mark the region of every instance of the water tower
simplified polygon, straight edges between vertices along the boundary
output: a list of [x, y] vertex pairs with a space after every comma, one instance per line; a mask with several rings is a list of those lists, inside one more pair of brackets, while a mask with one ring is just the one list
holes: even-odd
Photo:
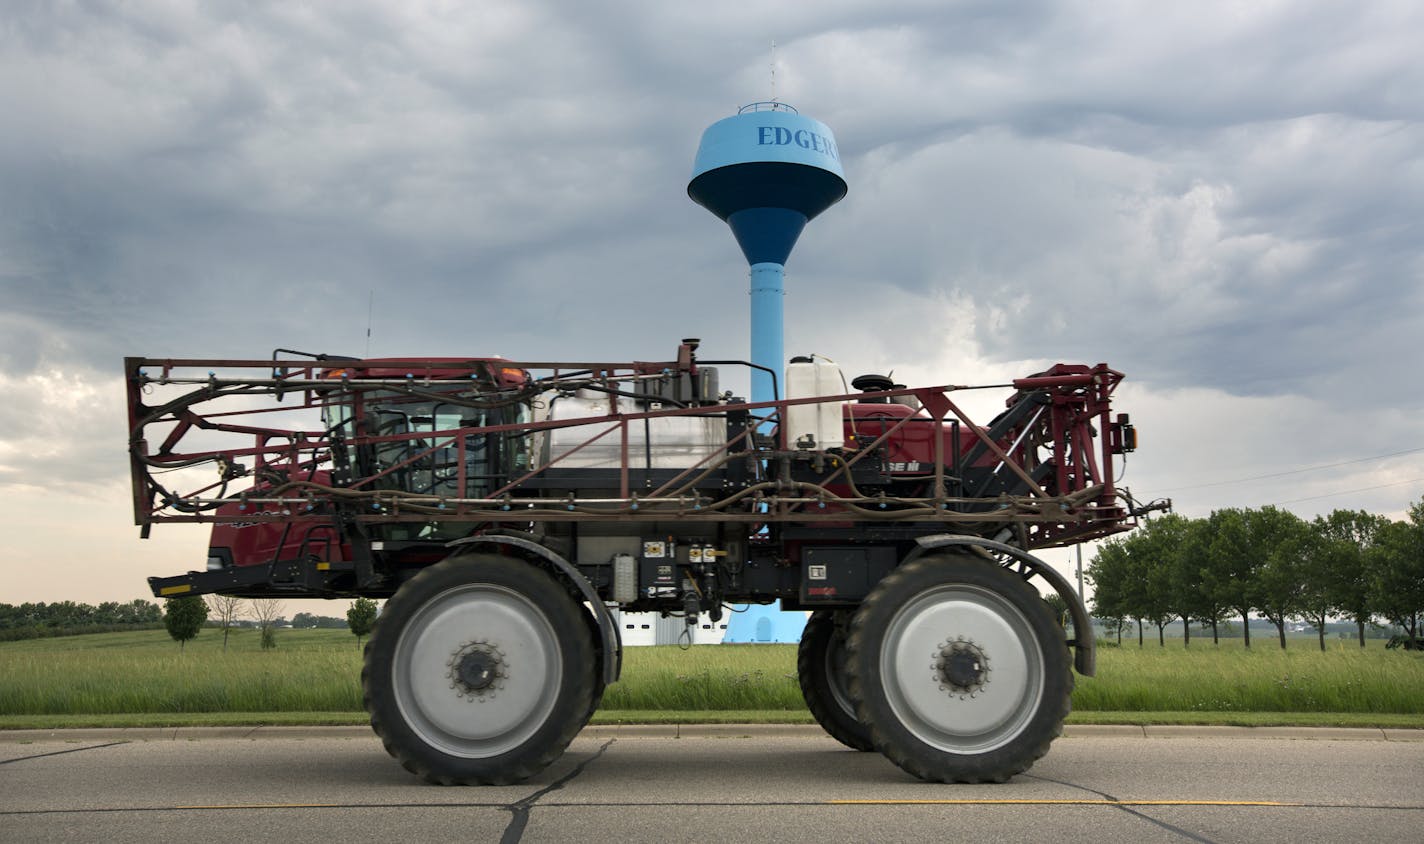
[[[740, 108], [737, 115], [718, 121], [705, 130], [697, 151], [688, 196], [728, 223], [750, 266], [751, 362], [782, 374], [786, 364], [783, 348], [784, 265], [806, 223], [846, 195], [847, 189], [834, 136], [825, 124], [800, 114], [789, 105], [777, 102], [759, 102]], [[751, 391], [752, 401], [774, 401], [771, 377], [754, 370]]]
[[[783, 347], [784, 266], [805, 224], [845, 196], [848, 191], [834, 137], [827, 126], [780, 102], [758, 102], [741, 108], [736, 115], [717, 122], [705, 130], [697, 151], [688, 196], [728, 223], [750, 266], [751, 362], [776, 373], [783, 388], [786, 362]], [[777, 612], [766, 606], [754, 605], [730, 618], [724, 642], [798, 642], [805, 620], [804, 613]], [[753, 369], [750, 400], [757, 402], [778, 399], [770, 375]]]

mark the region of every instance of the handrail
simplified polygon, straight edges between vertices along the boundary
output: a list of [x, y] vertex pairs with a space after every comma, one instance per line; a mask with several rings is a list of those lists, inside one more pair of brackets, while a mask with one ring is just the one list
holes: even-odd
[[768, 111], [783, 111], [795, 114], [799, 114], [798, 110], [789, 104], [774, 100], [768, 101], [759, 101], [743, 106], [738, 109], [738, 115], [755, 112]]

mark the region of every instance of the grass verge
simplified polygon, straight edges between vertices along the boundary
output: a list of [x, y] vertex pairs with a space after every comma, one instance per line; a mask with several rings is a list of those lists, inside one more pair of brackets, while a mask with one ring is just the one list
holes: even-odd
[[[225, 650], [220, 631], [207, 630], [181, 650], [161, 631], [139, 631], [0, 643], [0, 729], [126, 726], [179, 726], [364, 724], [359, 683], [361, 659], [354, 637], [342, 630], [283, 630], [275, 650], [261, 650], [256, 631], [234, 631]], [[1238, 643], [1182, 645], [1179, 640], [1163, 648], [1111, 647], [1100, 650], [1098, 677], [1077, 679], [1071, 723], [1278, 725], [1424, 727], [1424, 655], [1334, 642], [1326, 653], [1305, 645], [1284, 651], [1265, 641], [1247, 651]], [[795, 645], [695, 646], [686, 652], [674, 646], [626, 649], [623, 681], [609, 687], [593, 723], [811, 723], [797, 684]]]

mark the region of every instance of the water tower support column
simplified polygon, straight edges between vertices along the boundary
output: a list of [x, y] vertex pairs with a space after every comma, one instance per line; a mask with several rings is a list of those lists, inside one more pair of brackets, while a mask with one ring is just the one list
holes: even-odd
[[[750, 265], [750, 306], [752, 363], [779, 373], [783, 370], [784, 362], [783, 314], [784, 308], [784, 266], [778, 263], [764, 262]], [[768, 373], [753, 370], [751, 398], [753, 402], [772, 401], [782, 397], [773, 394], [773, 379]], [[784, 391], [784, 385], [777, 386]]]

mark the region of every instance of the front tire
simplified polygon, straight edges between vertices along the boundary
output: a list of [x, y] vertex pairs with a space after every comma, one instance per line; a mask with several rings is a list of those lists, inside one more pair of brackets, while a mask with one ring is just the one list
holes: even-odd
[[595, 657], [583, 610], [554, 578], [524, 560], [485, 554], [462, 554], [428, 567], [402, 586], [386, 604], [367, 645], [362, 679], [365, 703], [373, 728], [388, 750], [409, 771], [437, 784], [511, 784], [538, 773], [559, 757], [592, 712]]
[[1068, 713], [1073, 682], [1065, 638], [1044, 601], [1023, 579], [991, 562], [958, 555], [937, 555], [910, 562], [881, 580], [853, 617], [847, 643], [848, 688], [860, 721], [868, 726], [874, 746], [898, 766], [921, 779], [940, 782], [1002, 782], [1025, 770], [1046, 753]]
[[816, 610], [810, 617], [804, 629], [798, 650], [798, 681], [809, 711], [829, 735], [848, 747], [858, 751], [874, 750], [868, 729], [857, 720], [846, 686], [844, 626], [837, 624], [837, 613], [829, 610]]

